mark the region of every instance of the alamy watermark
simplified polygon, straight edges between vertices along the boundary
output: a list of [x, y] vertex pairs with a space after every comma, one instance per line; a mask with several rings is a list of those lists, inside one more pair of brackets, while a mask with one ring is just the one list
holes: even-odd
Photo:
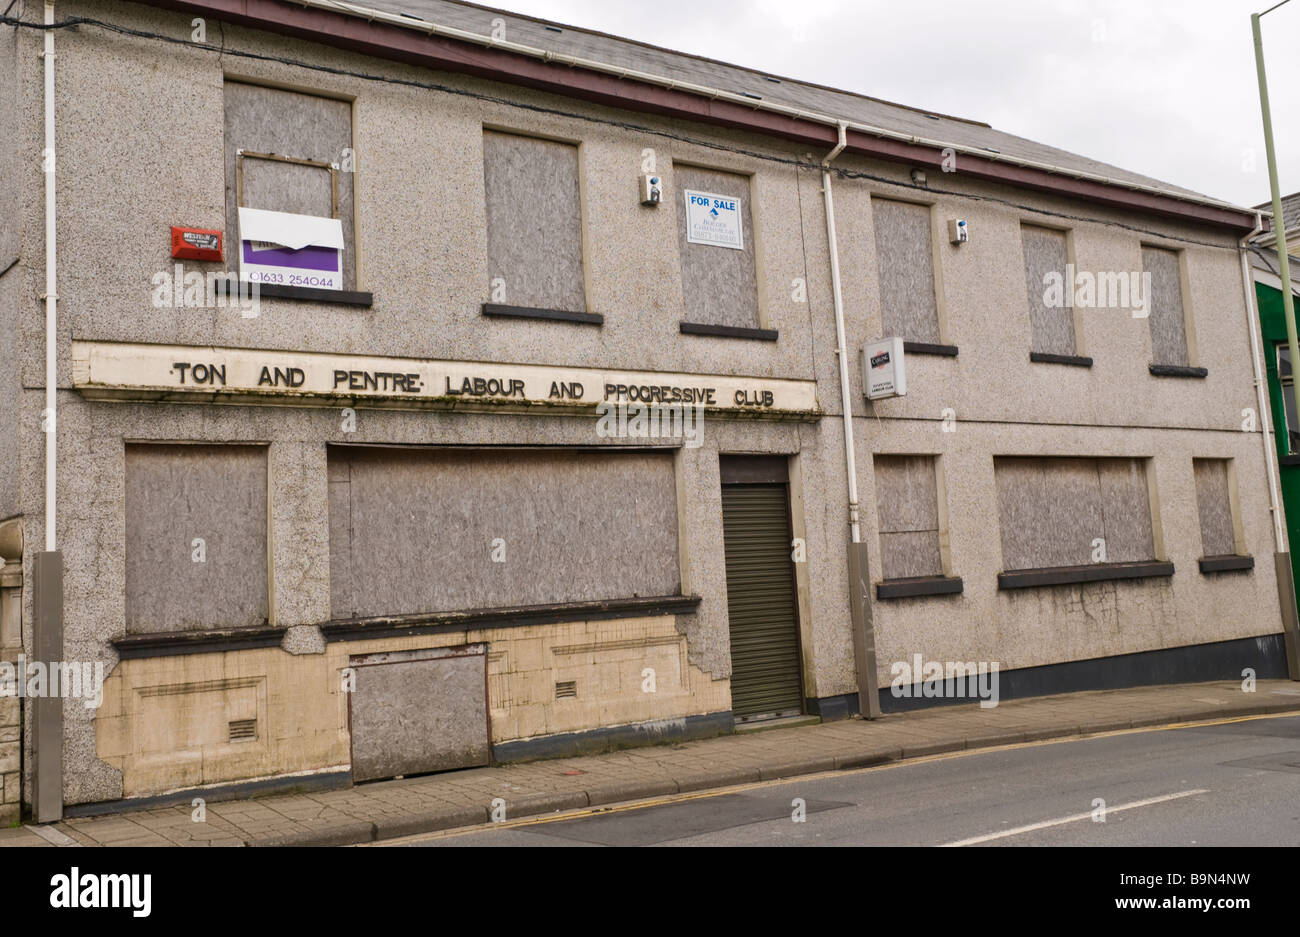
[[1068, 262], [1064, 275], [1058, 271], [1050, 271], [1044, 274], [1043, 304], [1049, 308], [1111, 308], [1132, 309], [1132, 318], [1146, 318], [1150, 316], [1151, 273], [1143, 271], [1104, 271], [1095, 274], [1089, 271], [1076, 272], [1074, 264]]
[[702, 445], [705, 405], [677, 403], [657, 404], [644, 404], [603, 401], [596, 406], [597, 420], [596, 432], [600, 438], [682, 438], [685, 448], [697, 448]]
[[892, 664], [890, 670], [893, 676], [890, 689], [894, 698], [979, 699], [981, 708], [992, 708], [997, 706], [999, 699], [999, 662], [924, 661], [918, 652], [911, 662], [899, 661]]
[[236, 273], [227, 271], [186, 271], [183, 264], [178, 263], [170, 270], [156, 272], [151, 279], [152, 287], [151, 300], [155, 308], [239, 308], [245, 318], [254, 318], [260, 313], [260, 283], [242, 279]]
[[104, 662], [30, 661], [20, 652], [16, 665], [8, 661], [0, 661], [0, 697], [38, 698], [49, 697], [81, 698], [86, 709], [98, 709], [103, 701]]
[[139, 918], [151, 916], [151, 873], [114, 874], [110, 873], [83, 873], [76, 865], [66, 874], [57, 874], [51, 877], [50, 907], [58, 909], [129, 909], [134, 917]]

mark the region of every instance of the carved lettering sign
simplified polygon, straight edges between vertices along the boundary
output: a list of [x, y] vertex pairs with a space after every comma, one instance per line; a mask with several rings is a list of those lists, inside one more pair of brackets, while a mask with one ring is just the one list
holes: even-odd
[[253, 403], [331, 406], [346, 402], [380, 407], [398, 406], [452, 409], [569, 410], [593, 409], [601, 402], [663, 406], [703, 406], [712, 412], [761, 415], [779, 419], [815, 419], [819, 417], [814, 381], [619, 371], [526, 365], [384, 358], [335, 354], [77, 341], [73, 343], [74, 386], [86, 397], [101, 399], [142, 399], [229, 403]]

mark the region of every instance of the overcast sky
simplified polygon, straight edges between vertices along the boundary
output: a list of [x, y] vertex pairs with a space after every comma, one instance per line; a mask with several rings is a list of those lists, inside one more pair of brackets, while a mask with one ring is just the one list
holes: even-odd
[[[485, 5], [583, 27], [966, 118], [1243, 205], [1268, 201], [1269, 190], [1249, 15], [1269, 8], [1273, 0], [819, 0], [481, 0]], [[1300, 190], [1300, 0], [1293, 1], [1262, 19], [1282, 195]]]

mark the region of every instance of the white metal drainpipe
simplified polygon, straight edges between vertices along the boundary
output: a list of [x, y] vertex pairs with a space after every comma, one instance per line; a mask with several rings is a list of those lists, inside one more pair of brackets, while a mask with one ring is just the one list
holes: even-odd
[[876, 669], [873, 628], [869, 599], [866, 554], [861, 545], [860, 512], [857, 483], [849, 372], [849, 357], [846, 338], [830, 164], [847, 146], [847, 121], [838, 121], [838, 143], [822, 162], [822, 187], [824, 198], [836, 330], [847, 481], [850, 534], [849, 561], [849, 593], [859, 696], [859, 711], [866, 719], [880, 716]]
[[1262, 372], [1260, 356], [1260, 343], [1253, 283], [1248, 256], [1249, 242], [1263, 230], [1262, 213], [1256, 212], [1256, 228], [1242, 239], [1240, 256], [1252, 354], [1252, 363], [1254, 379], [1256, 385], [1259, 417], [1262, 427], [1264, 454], [1269, 486], [1270, 509], [1274, 523], [1275, 545], [1276, 552], [1283, 552], [1286, 548], [1282, 518], [1274, 469], [1274, 454], [1271, 439], [1271, 414], [1268, 410], [1265, 393], [1265, 380]]
[[847, 146], [847, 124], [841, 121], [838, 126], [839, 139], [835, 148], [824, 159], [822, 165], [822, 184], [827, 225], [835, 320], [837, 332], [841, 397], [844, 428], [845, 453], [848, 476], [848, 501], [851, 542], [861, 543], [854, 451], [848, 362], [837, 239], [833, 202], [832, 180], [829, 165]]
[[[33, 618], [32, 627], [32, 658], [49, 664], [63, 659], [63, 592], [61, 555], [56, 551], [57, 409], [57, 323], [56, 176], [54, 66], [54, 12], [53, 0], [45, 0], [45, 31], [42, 57], [44, 61], [44, 121], [45, 147], [42, 157], [45, 192], [45, 246], [46, 284], [43, 298], [46, 306], [46, 406], [42, 421], [45, 438], [45, 550], [34, 557], [32, 587]], [[62, 759], [63, 727], [62, 698], [43, 697], [30, 701], [35, 714], [31, 724], [35, 734], [32, 747], [34, 757], [32, 807], [36, 822], [45, 823], [63, 818]]]
[[[45, 246], [46, 280], [44, 299], [46, 308], [46, 411], [44, 415], [45, 443], [45, 551], [56, 551], [57, 405], [57, 296], [55, 115], [54, 92], [54, 29], [46, 28], [44, 38], [44, 126], [45, 146], [43, 158], [45, 201]], [[46, 0], [44, 7], [44, 21], [48, 28], [54, 23], [54, 3]]]
[[[1300, 680], [1300, 637], [1297, 633], [1297, 612], [1295, 602], [1295, 589], [1290, 557], [1284, 534], [1283, 511], [1274, 461], [1276, 454], [1271, 435], [1271, 415], [1266, 398], [1264, 373], [1261, 365], [1259, 327], [1256, 299], [1247, 251], [1250, 240], [1263, 229], [1262, 213], [1257, 211], [1255, 229], [1241, 240], [1240, 258], [1252, 355], [1252, 364], [1257, 393], [1257, 406], [1262, 428], [1263, 453], [1268, 479], [1270, 510], [1274, 522], [1275, 548], [1275, 567], [1289, 676], [1293, 680]], [[1290, 289], [1290, 283], [1282, 283], [1282, 289]]]

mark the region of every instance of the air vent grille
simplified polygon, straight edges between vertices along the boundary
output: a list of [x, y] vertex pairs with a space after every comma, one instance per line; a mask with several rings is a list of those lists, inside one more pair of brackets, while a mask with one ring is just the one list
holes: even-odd
[[257, 720], [255, 719], [236, 720], [228, 722], [229, 742], [255, 741], [257, 737]]
[[571, 699], [577, 697], [576, 681], [564, 681], [555, 683], [555, 699]]

